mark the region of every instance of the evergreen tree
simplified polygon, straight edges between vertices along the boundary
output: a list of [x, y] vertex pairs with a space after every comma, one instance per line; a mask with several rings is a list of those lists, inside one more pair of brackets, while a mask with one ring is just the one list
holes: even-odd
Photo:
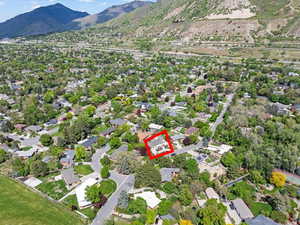
[[122, 191], [120, 194], [120, 196], [118, 200], [118, 208], [125, 209], [128, 207], [129, 198], [127, 193], [126, 191]]

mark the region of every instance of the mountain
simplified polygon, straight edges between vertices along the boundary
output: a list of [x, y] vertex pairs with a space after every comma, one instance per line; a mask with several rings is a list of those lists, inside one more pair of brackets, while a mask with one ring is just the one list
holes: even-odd
[[69, 24], [65, 26], [64, 30], [73, 30], [85, 28], [93, 25], [100, 24], [104, 23], [110, 20], [120, 16], [127, 13], [134, 11], [135, 9], [150, 5], [154, 2], [142, 1], [133, 1], [128, 3], [120, 5], [113, 6], [97, 14], [90, 15], [82, 18], [76, 19]]
[[159, 0], [155, 3], [138, 9], [130, 13], [121, 16], [102, 25], [98, 25], [93, 31], [103, 34], [104, 31], [108, 36], [110, 31], [120, 34], [127, 39], [130, 38], [146, 38], [157, 41], [162, 40], [166, 40], [186, 42], [209, 41], [238, 41], [242, 42], [253, 43], [262, 38], [272, 38], [278, 36], [288, 38], [300, 37], [300, 31], [299, 27], [300, 23], [300, 5], [299, 0], [282, 0], [278, 1], [270, 0], [170, 0]]
[[28, 36], [33, 35], [46, 34], [52, 32], [61, 31], [63, 26], [69, 23], [75, 19], [81, 18], [90, 14], [83, 12], [75, 11], [68, 8], [63, 5], [58, 3], [58, 4], [51, 5], [46, 7], [41, 7], [36, 9], [32, 11], [15, 17], [0, 24], [0, 38], [9, 38], [21, 36]]

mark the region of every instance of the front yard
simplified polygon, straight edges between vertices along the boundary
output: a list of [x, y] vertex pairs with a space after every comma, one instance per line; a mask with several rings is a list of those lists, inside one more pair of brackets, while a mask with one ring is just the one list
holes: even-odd
[[90, 165], [84, 165], [81, 164], [76, 166], [75, 165], [74, 169], [77, 174], [85, 176], [85, 175], [89, 175], [89, 174], [93, 173], [93, 170]]
[[71, 209], [72, 206], [76, 206], [78, 208], [78, 212], [79, 211], [85, 215], [92, 221], [95, 217], [97, 213], [97, 210], [92, 208], [92, 207], [87, 208], [83, 209], [80, 210], [78, 204], [77, 200], [76, 195], [71, 195], [66, 198], [65, 198], [63, 202], [63, 203], [68, 206], [67, 207]]

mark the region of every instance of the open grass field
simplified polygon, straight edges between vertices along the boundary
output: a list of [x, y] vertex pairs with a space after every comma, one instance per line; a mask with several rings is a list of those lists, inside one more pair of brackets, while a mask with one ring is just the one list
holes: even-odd
[[3, 225], [81, 225], [85, 224], [82, 222], [80, 217], [68, 210], [62, 206], [51, 202], [37, 194], [31, 191], [24, 186], [14, 181], [0, 175], [0, 224]]

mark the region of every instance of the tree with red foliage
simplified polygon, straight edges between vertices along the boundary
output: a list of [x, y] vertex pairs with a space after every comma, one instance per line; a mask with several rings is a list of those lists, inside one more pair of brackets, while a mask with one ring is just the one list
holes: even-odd
[[105, 196], [101, 194], [100, 197], [100, 201], [93, 204], [94, 207], [99, 209], [100, 208], [103, 206], [104, 206], [108, 199], [107, 200], [107, 196], [106, 198]]
[[192, 140], [188, 137], [187, 137], [183, 140], [183, 144], [186, 145], [191, 145], [192, 144]]

